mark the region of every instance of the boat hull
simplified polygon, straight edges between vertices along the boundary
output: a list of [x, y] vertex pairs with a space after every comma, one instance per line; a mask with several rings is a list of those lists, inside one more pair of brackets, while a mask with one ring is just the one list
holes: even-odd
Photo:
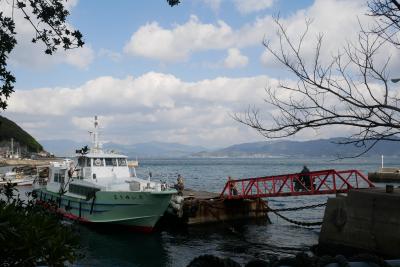
[[53, 203], [52, 207], [54, 207], [67, 218], [90, 224], [94, 224], [103, 226], [116, 225], [128, 227], [134, 230], [145, 232], [151, 232], [158, 221], [164, 213], [168, 206], [174, 191], [150, 192], [116, 192], [100, 191], [96, 192], [95, 196], [89, 199], [65, 195], [60, 196], [58, 193], [52, 192], [45, 189], [36, 189], [35, 191], [37, 196], [38, 202], [44, 204]]

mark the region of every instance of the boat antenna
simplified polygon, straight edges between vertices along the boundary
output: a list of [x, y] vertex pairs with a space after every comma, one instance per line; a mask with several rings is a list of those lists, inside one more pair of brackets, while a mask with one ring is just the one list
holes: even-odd
[[94, 119], [94, 131], [92, 132], [93, 136], [93, 147], [96, 152], [99, 152], [100, 148], [98, 137], [98, 124], [99, 126], [98, 121], [98, 116], [96, 115]]

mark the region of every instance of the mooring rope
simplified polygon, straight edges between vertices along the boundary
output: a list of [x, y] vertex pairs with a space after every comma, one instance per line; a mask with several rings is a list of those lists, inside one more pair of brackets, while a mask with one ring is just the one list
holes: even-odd
[[323, 222], [322, 221], [314, 222], [305, 222], [294, 220], [284, 216], [281, 214], [275, 211], [271, 211], [279, 217], [290, 223], [295, 224], [301, 226], [309, 227], [312, 226], [318, 226], [322, 225]]
[[279, 212], [294, 211], [306, 209], [311, 209], [326, 206], [327, 203], [321, 203], [319, 204], [315, 204], [306, 206], [296, 207], [289, 208], [275, 209], [270, 208], [272, 207], [267, 206], [267, 209], [270, 211], [275, 212]]
[[316, 204], [306, 206], [278, 209], [273, 209], [268, 206], [264, 203], [264, 205], [268, 211], [270, 211], [277, 215], [279, 217], [290, 223], [300, 226], [309, 227], [314, 226], [318, 226], [322, 225], [323, 221], [313, 222], [305, 222], [292, 219], [289, 218], [279, 213], [280, 212], [291, 211], [295, 211], [299, 210], [308, 209], [326, 206], [326, 203]]

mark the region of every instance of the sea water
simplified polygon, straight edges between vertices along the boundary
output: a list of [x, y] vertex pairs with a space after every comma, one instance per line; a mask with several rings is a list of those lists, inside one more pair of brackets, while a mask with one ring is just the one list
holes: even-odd
[[[319, 227], [306, 228], [291, 224], [279, 218], [273, 214], [269, 214], [272, 223], [242, 223], [238, 225], [233, 223], [223, 223], [215, 225], [190, 226], [186, 228], [161, 230], [151, 234], [132, 233], [115, 229], [110, 229], [106, 232], [84, 227], [77, 227], [80, 234], [85, 258], [77, 262], [74, 266], [186, 266], [193, 258], [205, 254], [210, 254], [222, 257], [229, 257], [243, 264], [254, 258], [267, 259], [272, 256], [289, 256], [301, 250], [310, 251], [310, 247], [318, 243]], [[184, 177], [185, 187], [220, 193], [228, 177], [239, 178], [253, 177], [300, 172], [304, 164], [312, 171], [328, 169], [344, 170], [357, 169], [367, 175], [368, 172], [375, 171], [381, 166], [380, 157], [338, 160], [327, 158], [310, 159], [282, 158], [218, 158], [158, 159], [139, 159], [139, 166], [137, 170], [138, 177], [148, 177], [151, 171], [152, 180], [161, 180], [171, 184], [175, 182], [179, 173]], [[281, 208], [302, 206], [323, 203], [331, 196], [307, 196], [272, 198], [268, 199], [269, 205], [273, 208]], [[324, 207], [315, 209], [285, 212], [285, 216], [299, 221], [310, 222], [321, 221], [323, 217]], [[400, 158], [385, 159], [385, 167], [400, 167]]]

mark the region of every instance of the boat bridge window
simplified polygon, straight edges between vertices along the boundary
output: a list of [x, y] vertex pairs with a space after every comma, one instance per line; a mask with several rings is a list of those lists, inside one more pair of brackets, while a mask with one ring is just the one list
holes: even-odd
[[86, 167], [90, 165], [89, 163], [88, 165], [88, 159], [85, 157], [79, 157], [78, 160], [78, 166], [81, 167]]
[[125, 158], [118, 158], [118, 166], [127, 166], [127, 163]]
[[105, 158], [105, 165], [108, 166], [117, 166], [117, 159], [115, 158]]
[[104, 166], [103, 158], [93, 158], [93, 166], [100, 167], [100, 166]]
[[54, 182], [63, 183], [65, 182], [65, 174], [63, 173], [55, 172], [54, 175]]

